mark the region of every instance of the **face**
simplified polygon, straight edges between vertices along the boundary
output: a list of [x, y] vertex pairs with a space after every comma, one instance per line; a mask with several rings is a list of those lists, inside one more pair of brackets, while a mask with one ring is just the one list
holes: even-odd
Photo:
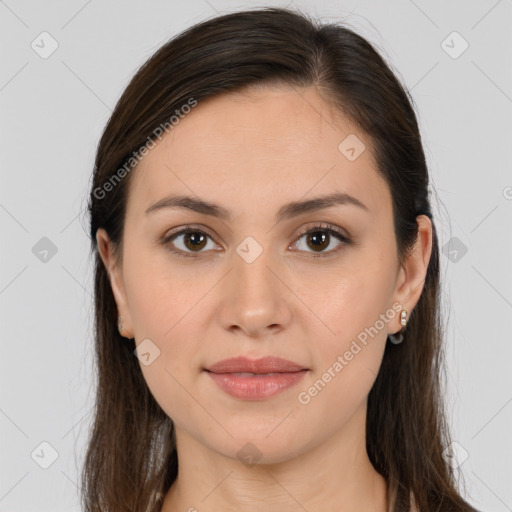
[[[155, 399], [174, 422], [178, 433], [182, 432], [213, 451], [233, 458], [248, 441], [257, 447], [263, 462], [279, 462], [306, 452], [345, 430], [358, 418], [360, 428], [367, 396], [378, 373], [388, 334], [400, 330], [398, 303], [410, 312], [419, 296], [430, 252], [429, 239], [408, 267], [398, 266], [390, 190], [377, 171], [369, 138], [355, 126], [332, 110], [311, 87], [298, 92], [287, 89], [261, 88], [215, 97], [200, 103], [146, 155], [132, 175], [126, 213], [121, 263], [114, 262], [108, 250], [108, 239], [102, 229], [98, 233], [98, 246], [110, 274], [113, 291], [126, 330], [146, 354], [146, 363], [140, 362], [142, 373]], [[289, 373], [280, 380], [267, 376], [259, 391], [286, 381], [288, 387], [275, 394], [234, 396], [223, 389], [206, 369], [221, 360], [238, 356], [254, 359], [272, 356], [292, 361], [305, 369], [299, 376]], [[219, 217], [212, 208], [195, 209], [175, 205], [150, 208], [170, 196], [186, 196], [216, 205], [225, 215]], [[313, 210], [311, 200], [337, 194], [342, 200]], [[230, 381], [233, 386], [244, 386], [241, 376]], [[303, 207], [288, 205], [304, 201]]]

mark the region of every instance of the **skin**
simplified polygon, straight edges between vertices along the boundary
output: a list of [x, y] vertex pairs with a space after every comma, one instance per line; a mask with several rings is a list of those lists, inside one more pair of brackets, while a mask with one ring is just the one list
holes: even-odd
[[[104, 229], [97, 232], [98, 249], [108, 271], [118, 310], [123, 317], [124, 335], [135, 338], [137, 345], [148, 337], [161, 353], [148, 367], [141, 363], [142, 373], [155, 399], [175, 423], [179, 464], [179, 477], [166, 495], [162, 511], [260, 511], [263, 502], [266, 512], [341, 510], [345, 512], [387, 511], [386, 481], [371, 465], [365, 446], [367, 396], [379, 370], [388, 334], [401, 330], [399, 315], [392, 307], [397, 302], [410, 313], [421, 295], [432, 246], [432, 225], [426, 216], [418, 216], [419, 233], [415, 247], [403, 265], [399, 265], [393, 228], [391, 191], [377, 171], [369, 138], [347, 119], [335, 114], [313, 87], [299, 90], [255, 86], [242, 92], [221, 95], [201, 102], [147, 154], [132, 175], [120, 259], [116, 255]], [[202, 368], [237, 354], [253, 358], [274, 355], [302, 364], [310, 370], [299, 384], [265, 400], [248, 401], [232, 397], [220, 390]], [[361, 333], [391, 309], [395, 314], [308, 404], [299, 403], [298, 394], [314, 384]], [[286, 203], [326, 195], [338, 191], [357, 197], [369, 210], [342, 204], [321, 211], [305, 213], [276, 224], [274, 215]], [[232, 212], [231, 221], [183, 209], [163, 208], [146, 215], [145, 209], [171, 193], [189, 195], [217, 203]], [[178, 257], [160, 242], [166, 233], [191, 223], [210, 237], [197, 251], [184, 234], [174, 239], [174, 246], [193, 256]], [[319, 221], [344, 230], [352, 243], [342, 243], [334, 235], [317, 251], [310, 235], [298, 236]], [[352, 162], [337, 147], [350, 134], [355, 134], [367, 148]], [[235, 250], [247, 236], [252, 236], [264, 251], [249, 264]], [[262, 453], [257, 465], [245, 465], [236, 454], [249, 441]]]

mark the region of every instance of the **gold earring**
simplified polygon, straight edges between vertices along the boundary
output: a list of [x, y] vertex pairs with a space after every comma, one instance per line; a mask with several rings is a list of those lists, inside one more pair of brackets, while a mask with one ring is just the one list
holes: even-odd
[[[388, 338], [391, 343], [395, 344], [399, 344], [403, 342], [403, 335], [402, 331], [405, 329], [402, 329], [395, 334], [388, 334]], [[405, 328], [407, 324], [407, 310], [403, 309], [400, 314], [400, 321], [401, 325]]]
[[405, 309], [401, 311], [401, 325], [405, 327], [407, 324], [407, 309], [406, 311]]

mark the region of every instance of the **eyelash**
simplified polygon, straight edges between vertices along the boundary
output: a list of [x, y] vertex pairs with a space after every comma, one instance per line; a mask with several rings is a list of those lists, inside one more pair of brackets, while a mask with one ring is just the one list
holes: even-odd
[[[298, 242], [303, 236], [313, 233], [320, 232], [324, 232], [334, 236], [343, 243], [337, 248], [324, 253], [309, 253], [311, 257], [315, 258], [322, 257], [328, 257], [338, 252], [343, 245], [347, 245], [352, 242], [345, 236], [341, 230], [332, 226], [320, 223], [309, 228], [299, 234], [294, 244]], [[183, 251], [179, 249], [174, 249], [170, 243], [174, 239], [183, 234], [198, 233], [213, 239], [211, 235], [206, 232], [191, 225], [187, 225], [180, 229], [170, 234], [162, 239], [161, 244], [168, 250], [181, 257], [196, 257], [201, 256], [201, 252], [196, 253]]]

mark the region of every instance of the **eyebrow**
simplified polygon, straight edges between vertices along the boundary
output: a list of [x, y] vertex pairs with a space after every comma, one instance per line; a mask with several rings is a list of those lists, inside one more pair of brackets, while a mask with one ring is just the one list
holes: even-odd
[[[332, 194], [302, 201], [291, 202], [286, 204], [280, 208], [276, 215], [276, 222], [289, 219], [302, 214], [318, 211], [340, 205], [353, 205], [369, 212], [369, 208], [358, 199], [346, 193], [334, 193]], [[231, 213], [226, 209], [214, 203], [201, 199], [189, 196], [181, 195], [173, 195], [162, 199], [145, 210], [146, 214], [165, 208], [175, 208], [184, 209], [226, 220], [231, 220]]]

